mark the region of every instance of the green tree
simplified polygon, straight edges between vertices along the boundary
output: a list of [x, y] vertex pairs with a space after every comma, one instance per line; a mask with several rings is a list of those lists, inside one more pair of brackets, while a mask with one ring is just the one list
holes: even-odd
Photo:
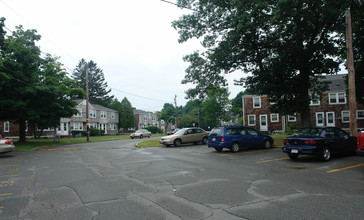
[[75, 81], [68, 78], [65, 73], [61, 68], [61, 64], [55, 61], [58, 59], [48, 56], [42, 60], [40, 57], [40, 49], [36, 45], [36, 41], [40, 40], [40, 35], [36, 34], [36, 30], [23, 30], [22, 26], [18, 26], [11, 36], [6, 38], [1, 49], [1, 64], [0, 68], [1, 74], [1, 81], [5, 81], [0, 91], [0, 120], [11, 120], [19, 123], [19, 142], [25, 142], [25, 137], [26, 121], [35, 123], [46, 126], [57, 126], [61, 117], [69, 117], [76, 112], [73, 108], [77, 103], [70, 101], [72, 96], [78, 94], [80, 90], [71, 88], [75, 85]]
[[119, 113], [119, 128], [123, 128], [124, 130], [130, 128], [135, 127], [135, 117], [133, 112], [133, 108], [131, 104], [127, 98], [125, 96], [124, 98], [120, 103], [115, 97], [112, 102], [110, 106], [110, 108], [111, 108], [118, 111]]
[[175, 124], [175, 108], [172, 104], [168, 103], [165, 103], [161, 112], [158, 116], [158, 120], [164, 120], [165, 124], [165, 132], [169, 123], [174, 124]]
[[[82, 58], [79, 63], [76, 67], [73, 73], [73, 78], [77, 81], [77, 85], [82, 88], [86, 91], [86, 68], [88, 68], [88, 77], [89, 99], [91, 103], [93, 103], [108, 107], [111, 103], [114, 96], [107, 95], [111, 92], [111, 89], [107, 89], [107, 82], [105, 82], [104, 74], [102, 70], [98, 68], [96, 63], [92, 61], [87, 62]], [[85, 98], [83, 96], [78, 98]]]
[[202, 111], [204, 114], [204, 122], [207, 126], [211, 128], [221, 124], [222, 121], [226, 121], [231, 120], [231, 118], [229, 114], [230, 112], [230, 108], [229, 93], [227, 89], [225, 88], [219, 88], [217, 89], [209, 90], [207, 93], [207, 97], [202, 103]]
[[240, 83], [248, 88], [257, 95], [268, 95], [272, 102], [277, 103], [272, 110], [284, 114], [301, 113], [303, 125], [310, 125], [309, 104], [311, 97], [309, 91], [323, 92], [327, 87], [321, 84], [316, 74], [332, 74], [338, 72], [341, 61], [337, 58], [340, 54], [340, 45], [344, 38], [343, 32], [345, 23], [344, 16], [345, 10], [351, 2], [356, 2], [360, 0], [338, 0], [334, 1], [318, 0], [300, 0], [286, 1], [282, 0], [242, 1], [192, 0], [177, 0], [178, 4], [183, 7], [192, 8], [194, 12], [184, 16], [171, 24], [180, 34], [179, 42], [184, 42], [192, 38], [203, 38], [202, 44], [207, 50], [203, 52], [196, 52], [183, 58], [190, 63], [183, 83], [195, 83], [196, 87], [189, 91], [193, 95], [203, 96], [210, 87], [218, 84], [223, 85], [227, 84], [222, 74], [240, 70], [251, 73], [251, 75], [241, 78]]

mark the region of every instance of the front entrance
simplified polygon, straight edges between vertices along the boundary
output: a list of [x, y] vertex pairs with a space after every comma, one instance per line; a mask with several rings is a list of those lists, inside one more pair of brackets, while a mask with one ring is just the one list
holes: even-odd
[[267, 115], [260, 115], [260, 131], [268, 131], [268, 128]]
[[57, 130], [57, 134], [62, 135], [60, 136], [69, 135], [68, 130], [68, 123], [60, 123], [60, 125]]
[[334, 127], [335, 125], [335, 113], [333, 112], [326, 112], [326, 126], [330, 126]]

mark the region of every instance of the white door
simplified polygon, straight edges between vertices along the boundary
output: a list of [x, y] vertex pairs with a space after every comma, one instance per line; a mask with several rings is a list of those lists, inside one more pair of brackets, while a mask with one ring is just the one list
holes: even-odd
[[58, 127], [57, 134], [62, 135], [68, 135], [68, 123], [60, 123], [60, 126]]
[[260, 131], [268, 131], [268, 126], [267, 115], [260, 115]]
[[316, 112], [316, 126], [324, 126], [324, 113], [322, 112]]
[[335, 113], [333, 112], [326, 112], [326, 126], [335, 126]]

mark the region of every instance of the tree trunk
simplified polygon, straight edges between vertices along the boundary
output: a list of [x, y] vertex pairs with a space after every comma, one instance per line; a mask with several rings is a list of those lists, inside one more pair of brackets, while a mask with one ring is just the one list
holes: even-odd
[[299, 91], [298, 98], [298, 102], [301, 107], [299, 112], [301, 116], [301, 128], [311, 126], [311, 121], [309, 103], [310, 103], [309, 92], [310, 84], [309, 79], [310, 81], [310, 76], [309, 71], [305, 69], [301, 69], [300, 72], [299, 79], [300, 84], [298, 87]]
[[20, 119], [19, 122], [19, 142], [26, 142], [26, 131], [25, 133], [26, 127], [26, 121], [24, 119]]

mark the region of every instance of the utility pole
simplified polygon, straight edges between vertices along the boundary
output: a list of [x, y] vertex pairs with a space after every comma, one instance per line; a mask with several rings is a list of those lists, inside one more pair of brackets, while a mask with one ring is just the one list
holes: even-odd
[[177, 98], [176, 100], [177, 96], [176, 94], [174, 100], [175, 104], [176, 118], [176, 128], [178, 128], [178, 118], [177, 103]]
[[356, 109], [356, 96], [355, 79], [354, 58], [353, 58], [352, 37], [351, 17], [350, 8], [346, 10], [346, 35], [347, 57], [348, 74], [349, 94], [349, 100], [350, 122], [350, 133], [355, 136], [357, 135], [357, 130]]
[[87, 137], [87, 142], [89, 142], [90, 133], [89, 128], [89, 99], [88, 82], [88, 64], [86, 61], [86, 81], [85, 79], [86, 83], [86, 121]]

